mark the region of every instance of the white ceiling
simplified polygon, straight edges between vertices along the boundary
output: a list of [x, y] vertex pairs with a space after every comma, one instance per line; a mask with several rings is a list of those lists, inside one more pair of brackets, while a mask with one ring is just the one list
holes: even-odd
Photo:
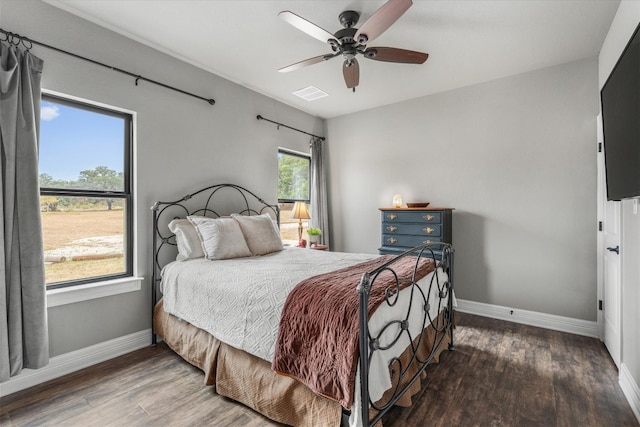
[[[341, 28], [337, 15], [346, 9], [361, 12], [359, 26], [383, 4], [385, 0], [325, 0], [309, 1], [221, 0], [108, 0], [44, 0], [51, 4], [242, 85], [322, 118], [328, 118], [593, 56], [598, 54], [620, 0], [415, 0], [413, 5], [393, 26], [367, 46], [387, 46], [427, 52], [430, 58], [422, 65], [399, 64], [373, 61], [360, 57], [360, 84], [354, 93], [346, 88], [342, 75], [342, 59], [337, 58], [287, 73], [278, 73], [279, 68], [315, 56], [331, 52], [330, 47], [298, 30], [278, 17], [279, 11], [290, 10], [332, 33]], [[328, 97], [309, 102], [296, 97], [291, 93], [311, 85], [329, 93]], [[209, 96], [215, 97], [215, 87]]]

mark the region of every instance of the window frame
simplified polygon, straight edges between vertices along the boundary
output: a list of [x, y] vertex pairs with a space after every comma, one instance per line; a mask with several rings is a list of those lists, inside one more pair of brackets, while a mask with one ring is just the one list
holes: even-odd
[[[310, 204], [311, 194], [311, 155], [293, 150], [279, 147], [278, 150], [278, 155], [283, 154], [291, 156], [305, 159], [308, 163], [308, 192], [309, 198], [305, 199], [300, 199], [296, 198], [292, 199], [280, 199], [278, 193], [278, 203], [294, 203], [297, 201], [303, 201], [308, 204]], [[280, 177], [278, 173], [278, 185]]]
[[75, 189], [66, 189], [47, 187], [40, 187], [40, 196], [79, 197], [122, 199], [125, 203], [124, 242], [125, 272], [99, 276], [95, 276], [46, 284], [46, 290], [51, 290], [74, 287], [108, 281], [130, 278], [134, 276], [134, 207], [133, 162], [135, 113], [81, 99], [56, 93], [43, 91], [40, 102], [51, 102], [96, 113], [119, 118], [124, 120], [123, 149], [123, 191]]

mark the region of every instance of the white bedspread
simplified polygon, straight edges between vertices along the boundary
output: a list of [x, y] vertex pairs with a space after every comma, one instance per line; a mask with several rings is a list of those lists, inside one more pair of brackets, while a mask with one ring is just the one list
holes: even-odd
[[376, 255], [339, 253], [291, 247], [265, 256], [214, 261], [199, 259], [172, 262], [163, 268], [161, 287], [165, 311], [206, 331], [228, 344], [270, 362], [273, 358], [281, 312], [288, 294], [295, 285], [308, 277], [359, 263], [376, 257]]

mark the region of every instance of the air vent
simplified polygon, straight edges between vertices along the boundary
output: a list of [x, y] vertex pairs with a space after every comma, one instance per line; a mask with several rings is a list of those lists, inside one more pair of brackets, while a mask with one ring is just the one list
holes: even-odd
[[328, 94], [321, 90], [313, 86], [309, 86], [307, 87], [293, 92], [293, 94], [307, 101], [312, 101], [328, 96]]

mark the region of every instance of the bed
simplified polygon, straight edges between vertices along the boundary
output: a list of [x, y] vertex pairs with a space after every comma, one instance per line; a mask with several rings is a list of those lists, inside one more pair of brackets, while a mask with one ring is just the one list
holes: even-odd
[[394, 405], [410, 406], [413, 395], [419, 391], [428, 365], [438, 361], [441, 351], [453, 348], [453, 323], [455, 299], [453, 292], [453, 250], [450, 244], [438, 243], [419, 246], [397, 256], [341, 253], [283, 246], [278, 233], [279, 207], [266, 202], [249, 190], [234, 184], [216, 184], [169, 202], [156, 202], [153, 206], [153, 285], [152, 292], [153, 344], [159, 337], [180, 356], [203, 371], [206, 384], [215, 386], [216, 393], [243, 403], [276, 422], [297, 426], [380, 425], [382, 417]]

